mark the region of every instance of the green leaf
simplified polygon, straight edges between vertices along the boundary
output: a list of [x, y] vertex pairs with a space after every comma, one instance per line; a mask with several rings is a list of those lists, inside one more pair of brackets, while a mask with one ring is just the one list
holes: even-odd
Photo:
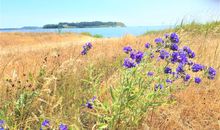
[[113, 90], [113, 89], [112, 85], [110, 88], [110, 92], [113, 102], [115, 102], [115, 98]]
[[134, 100], [137, 96], [138, 95], [132, 95], [128, 97], [128, 101], [130, 101]]
[[85, 79], [81, 79], [81, 81], [89, 84], [93, 84], [92, 83], [91, 81]]
[[108, 126], [108, 124], [100, 123], [102, 124], [98, 124], [98, 129], [102, 130], [103, 129], [107, 128]]

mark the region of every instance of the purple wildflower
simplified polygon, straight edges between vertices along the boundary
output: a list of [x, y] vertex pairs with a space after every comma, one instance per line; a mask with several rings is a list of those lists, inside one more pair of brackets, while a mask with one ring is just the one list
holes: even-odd
[[194, 58], [195, 56], [195, 54], [189, 47], [185, 46], [183, 48], [183, 52], [184, 50], [187, 54], [189, 58]]
[[92, 109], [94, 108], [93, 103], [91, 102], [87, 102], [85, 105], [87, 108]]
[[195, 77], [195, 83], [199, 84], [201, 81], [202, 80], [198, 77]]
[[126, 58], [125, 57], [123, 66], [127, 68], [131, 68], [136, 67], [136, 65], [133, 59], [132, 61], [130, 58]]
[[92, 46], [91, 42], [87, 42], [89, 43], [86, 43], [87, 46], [90, 50], [92, 47]]
[[50, 125], [50, 124], [49, 120], [45, 120], [42, 122], [42, 126], [47, 127], [51, 126]]
[[137, 63], [139, 64], [141, 61], [144, 55], [143, 52], [139, 51], [136, 53], [136, 54], [135, 58]]
[[68, 130], [68, 129], [67, 125], [61, 124], [60, 123], [59, 130]]
[[170, 35], [170, 39], [172, 43], [179, 43], [179, 38], [177, 34], [175, 33], [173, 33]]
[[197, 72], [203, 70], [204, 68], [205, 67], [199, 64], [194, 64], [191, 68], [193, 72]]
[[183, 52], [184, 51], [188, 53], [192, 52], [192, 51], [188, 46], [184, 46], [183, 48]]
[[88, 100], [86, 103], [86, 104], [83, 105], [90, 109], [93, 109], [95, 107], [93, 106], [95, 99], [96, 101], [96, 96], [92, 97], [94, 98]]
[[81, 53], [81, 55], [86, 55], [87, 54], [87, 50], [83, 50]]
[[181, 50], [177, 51], [179, 52], [173, 52], [171, 55], [171, 62], [174, 63], [178, 62], [184, 65], [187, 63], [188, 63], [187, 53], [185, 51]]
[[173, 73], [172, 72], [172, 69], [169, 67], [165, 67], [164, 72], [164, 73], [169, 74]]
[[186, 74], [184, 78], [184, 81], [188, 81], [190, 79], [190, 75], [188, 74]]
[[184, 65], [180, 63], [176, 69], [176, 72], [179, 73], [183, 73], [184, 71]]
[[0, 120], [0, 128], [3, 128], [4, 122], [5, 124], [4, 120]]
[[130, 54], [130, 58], [134, 60], [136, 59], [136, 52], [134, 51], [133, 50]]
[[177, 51], [178, 49], [178, 45], [176, 43], [172, 43], [174, 44], [171, 44], [170, 49], [174, 51]]
[[150, 53], [150, 57], [151, 59], [154, 58], [154, 54], [152, 53]]
[[86, 44], [82, 47], [85, 49], [91, 49], [92, 47], [92, 46], [91, 42], [86, 42], [88, 43], [84, 43]]
[[176, 80], [177, 79], [179, 78], [178, 72], [172, 72], [173, 78], [174, 76]]
[[138, 65], [140, 63], [143, 58], [144, 54], [143, 52], [139, 51], [137, 53], [134, 51], [133, 50], [130, 54], [130, 58], [136, 61]]
[[173, 52], [171, 56], [171, 62], [174, 63], [178, 62], [178, 58], [179, 54], [178, 52]]
[[93, 102], [98, 98], [95, 96], [90, 100]]
[[92, 46], [91, 42], [87, 42], [89, 43], [85, 43], [85, 45], [83, 45], [83, 49], [81, 53], [82, 55], [86, 55], [88, 51], [92, 48]]
[[168, 79], [166, 79], [167, 84], [168, 83], [172, 83], [172, 80]]
[[151, 44], [150, 46], [150, 43], [146, 43], [145, 46], [146, 48], [150, 48]]
[[214, 68], [210, 67], [208, 69], [208, 78], [210, 79], [214, 79], [214, 78], [216, 75], [216, 70]]
[[155, 41], [156, 44], [163, 43], [164, 43], [163, 39], [161, 38], [156, 38]]
[[87, 50], [83, 49], [84, 50], [80, 53], [83, 55], [86, 55], [87, 54]]
[[154, 90], [157, 91], [158, 89], [162, 89], [163, 87], [164, 86], [160, 84], [156, 84]]
[[169, 37], [169, 34], [166, 34], [164, 35], [166, 39], [167, 38]]
[[188, 63], [187, 53], [182, 50], [179, 50], [179, 53], [177, 58], [179, 63], [181, 63], [185, 65], [187, 63]]
[[83, 49], [88, 50], [92, 48], [92, 44], [89, 42], [90, 43], [86, 43], [83, 45]]
[[92, 109], [95, 107], [93, 106], [95, 99], [96, 101], [96, 97], [95, 95], [92, 99], [88, 100], [86, 104], [85, 105], [87, 108]]
[[123, 48], [123, 51], [128, 54], [128, 53], [132, 51], [132, 48], [129, 46], [127, 46]]
[[170, 53], [165, 50], [161, 50], [160, 53], [159, 57], [162, 59], [166, 59], [169, 58], [170, 55], [168, 54]]
[[188, 54], [189, 58], [194, 58], [195, 57], [195, 53], [193, 52], [189, 53]]
[[147, 75], [149, 76], [153, 76], [155, 74], [152, 72], [148, 72]]

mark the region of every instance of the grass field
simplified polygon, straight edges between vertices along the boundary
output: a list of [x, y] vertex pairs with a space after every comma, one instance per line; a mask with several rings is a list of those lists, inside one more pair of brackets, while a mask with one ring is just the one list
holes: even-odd
[[[149, 32], [141, 36], [135, 36], [127, 35], [121, 38], [96, 38], [85, 35], [69, 33], [58, 34], [56, 33], [0, 33], [0, 79], [1, 77], [0, 86], [0, 118], [6, 122], [5, 127], [12, 129], [39, 129], [42, 122], [46, 119], [50, 120], [51, 128], [56, 128], [61, 123], [68, 125], [69, 129], [167, 129], [165, 130], [178, 129], [182, 130], [189, 129], [198, 129], [216, 130], [220, 129], [220, 78], [219, 74], [220, 70], [220, 22], [215, 22], [202, 25], [194, 23], [187, 25], [181, 25], [174, 29], [166, 30], [158, 32]], [[160, 96], [160, 93], [152, 92], [147, 90], [146, 92], [155, 94], [156, 99], [149, 99], [155, 105], [149, 105], [146, 111], [142, 106], [141, 102], [149, 102], [144, 98], [139, 98], [135, 97], [130, 99], [128, 105], [123, 106], [126, 101], [123, 96], [119, 93], [125, 84], [130, 81], [121, 83], [124, 73], [127, 73], [123, 66], [123, 61], [126, 55], [123, 51], [123, 47], [129, 45], [138, 50], [143, 51], [147, 49], [144, 46], [146, 42], [154, 44], [154, 38], [163, 37], [165, 33], [170, 33], [175, 32], [179, 35], [181, 43], [179, 47], [188, 46], [196, 53], [195, 62], [200, 63], [206, 66], [211, 66], [216, 69], [217, 75], [214, 80], [204, 79], [199, 85], [192, 82], [186, 85], [182, 82], [178, 82], [173, 85], [173, 91], [165, 94], [165, 96]], [[81, 55], [82, 47], [85, 42], [91, 42], [93, 46], [87, 55]], [[94, 109], [89, 109], [83, 105], [95, 95], [97, 99]], [[152, 61], [148, 63], [159, 69], [163, 62], [157, 63]], [[139, 89], [131, 90], [134, 95], [139, 92]], [[115, 94], [116, 102], [112, 95], [112, 87]], [[164, 101], [163, 103], [157, 104], [154, 102]]]

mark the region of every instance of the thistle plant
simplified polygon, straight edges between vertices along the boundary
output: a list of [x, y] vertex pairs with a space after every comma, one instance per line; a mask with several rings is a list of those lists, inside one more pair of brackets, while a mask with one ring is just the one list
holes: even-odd
[[154, 44], [148, 43], [145, 44], [145, 51], [136, 50], [130, 46], [123, 47], [123, 51], [129, 56], [124, 59], [123, 67], [119, 68], [120, 74], [120, 83], [116, 86], [111, 86], [109, 92], [111, 95], [111, 100], [100, 102], [97, 97], [96, 103], [89, 104], [85, 105], [90, 109], [94, 109], [94, 111], [89, 113], [97, 116], [98, 120], [94, 127], [100, 128], [117, 129], [133, 128], [137, 127], [141, 120], [143, 116], [148, 110], [169, 102], [167, 97], [178, 87], [185, 86], [189, 86], [192, 80], [196, 84], [200, 84], [204, 79], [203, 77], [213, 80], [216, 75], [216, 71], [214, 68], [205, 66], [195, 62], [193, 60], [197, 55], [187, 46], [181, 47], [181, 42], [178, 35], [175, 33], [171, 34], [165, 34], [165, 38], [156, 38]]

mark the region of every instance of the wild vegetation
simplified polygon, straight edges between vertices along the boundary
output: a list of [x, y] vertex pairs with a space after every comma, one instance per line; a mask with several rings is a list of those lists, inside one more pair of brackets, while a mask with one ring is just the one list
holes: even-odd
[[[220, 129], [220, 113], [219, 109], [220, 103], [219, 93], [220, 79], [218, 72], [220, 72], [220, 52], [220, 22], [213, 22], [205, 25], [201, 25], [193, 23], [189, 25], [182, 25], [174, 29], [151, 33], [136, 37], [128, 35], [117, 39], [112, 38], [108, 39], [103, 38], [99, 39], [73, 34], [57, 34], [61, 41], [69, 35], [69, 39], [61, 46], [52, 42], [36, 39], [36, 35], [32, 33], [32, 44], [15, 43], [14, 41], [19, 41], [20, 37], [10, 42], [7, 41], [5, 36], [0, 39], [5, 40], [5, 44], [1, 45], [3, 51], [0, 54], [1, 58], [0, 65], [1, 77], [0, 120], [0, 128], [5, 129], [58, 129], [62, 130], [69, 129], [147, 129], [151, 128], [158, 129]], [[13, 45], [21, 46], [21, 49], [27, 48], [24, 52], [17, 51]], [[80, 42], [70, 42], [77, 39], [85, 39]], [[10, 39], [13, 34], [1, 34], [4, 35], [11, 35]], [[36, 47], [40, 49], [32, 49]]]

